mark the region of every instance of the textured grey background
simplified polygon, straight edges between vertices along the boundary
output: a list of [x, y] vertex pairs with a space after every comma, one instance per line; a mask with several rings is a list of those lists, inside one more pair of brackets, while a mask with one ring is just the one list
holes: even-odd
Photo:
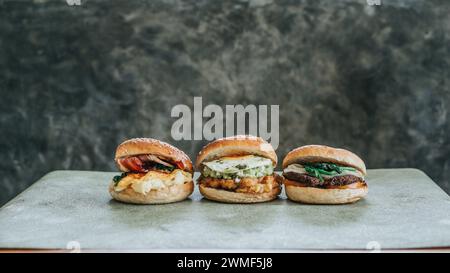
[[450, 115], [450, 1], [424, 1], [406, 0], [384, 1], [380, 7], [369, 7], [364, 0], [258, 1], [104, 1], [82, 0], [81, 7], [70, 7], [63, 1], [0, 1], [0, 182], [0, 204], [4, 203], [47, 172], [57, 169], [114, 170], [113, 156], [116, 145], [126, 138], [140, 136], [155, 137], [175, 144], [193, 156], [206, 141], [173, 141], [169, 131], [175, 119], [170, 117], [170, 108], [179, 103], [192, 104], [194, 95], [202, 96], [205, 104], [280, 104], [280, 157], [295, 146], [317, 143], [346, 147], [362, 156], [369, 168], [414, 167], [423, 170], [449, 193], [450, 189]]

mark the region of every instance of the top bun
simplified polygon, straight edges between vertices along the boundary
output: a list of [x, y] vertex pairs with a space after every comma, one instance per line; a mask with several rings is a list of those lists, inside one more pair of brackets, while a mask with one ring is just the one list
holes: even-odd
[[150, 154], [156, 156], [164, 161], [174, 164], [178, 162], [182, 165], [182, 170], [188, 172], [193, 173], [193, 167], [192, 162], [188, 156], [184, 152], [177, 148], [169, 144], [155, 139], [149, 138], [133, 138], [135, 139], [130, 139], [123, 142], [117, 147], [115, 156], [115, 160], [118, 166], [121, 171], [126, 171], [127, 169], [119, 163], [118, 159], [125, 157], [146, 154]]
[[196, 168], [200, 170], [202, 163], [214, 160], [223, 157], [230, 156], [234, 156], [255, 155], [271, 159], [275, 167], [277, 163], [277, 156], [271, 144], [262, 139], [263, 138], [247, 135], [238, 135], [235, 136], [218, 139], [207, 144], [198, 154], [196, 162]]
[[282, 163], [283, 169], [290, 165], [295, 163], [316, 162], [327, 162], [355, 168], [362, 172], [366, 176], [366, 168], [365, 164], [362, 159], [355, 154], [347, 150], [321, 145], [308, 145], [306, 146], [298, 147], [287, 154]]

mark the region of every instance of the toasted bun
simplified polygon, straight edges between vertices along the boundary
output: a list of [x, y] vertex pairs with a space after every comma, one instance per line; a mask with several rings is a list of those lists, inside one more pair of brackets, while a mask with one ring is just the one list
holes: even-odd
[[117, 200], [125, 203], [140, 204], [163, 204], [176, 202], [181, 201], [185, 199], [192, 194], [194, 188], [194, 184], [191, 180], [190, 182], [179, 185], [175, 185], [158, 190], [152, 190], [145, 195], [140, 193], [135, 192], [132, 188], [128, 188], [122, 191], [118, 192], [114, 191], [114, 184], [112, 181], [109, 187], [109, 191], [112, 197]]
[[124, 157], [145, 154], [149, 154], [154, 155], [168, 162], [172, 163], [177, 162], [181, 162], [183, 166], [183, 170], [187, 172], [193, 173], [193, 167], [192, 163], [190, 159], [184, 152], [173, 146], [169, 144], [155, 139], [149, 138], [133, 138], [125, 141], [118, 146], [116, 150], [115, 159], [117, 165], [121, 171], [126, 172], [127, 168], [121, 165], [118, 159]]
[[196, 168], [200, 171], [202, 162], [206, 162], [227, 156], [232, 156], [255, 155], [268, 158], [272, 160], [274, 167], [277, 163], [277, 156], [271, 144], [259, 137], [244, 135], [240, 135], [238, 136], [228, 137], [215, 140], [206, 145], [199, 153], [196, 162]]
[[310, 187], [304, 187], [289, 185], [285, 184], [285, 188], [286, 194], [289, 199], [293, 201], [311, 204], [341, 204], [352, 203], [357, 201], [363, 197], [367, 195], [368, 191], [367, 185], [355, 188], [326, 189]]
[[233, 192], [204, 186], [204, 185], [200, 184], [199, 187], [200, 193], [206, 198], [214, 201], [226, 203], [256, 203], [265, 202], [273, 200], [277, 198], [281, 191], [281, 187], [274, 188], [271, 192], [259, 194], [241, 193]]
[[295, 149], [288, 153], [284, 159], [282, 165], [283, 169], [289, 165], [294, 163], [317, 162], [328, 162], [346, 166], [353, 167], [357, 169], [366, 175], [366, 167], [362, 159], [355, 154], [347, 150], [320, 145], [307, 145]]

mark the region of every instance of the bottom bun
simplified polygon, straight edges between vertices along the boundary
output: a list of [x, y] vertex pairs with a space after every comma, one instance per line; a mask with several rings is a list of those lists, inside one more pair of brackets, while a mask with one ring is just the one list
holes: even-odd
[[114, 199], [125, 203], [140, 204], [163, 204], [176, 202], [181, 201], [185, 199], [192, 194], [194, 187], [193, 181], [179, 185], [174, 185], [158, 190], [151, 190], [145, 195], [134, 191], [132, 188], [128, 188], [119, 192], [115, 191], [113, 182], [110, 184], [109, 191], [111, 195]]
[[199, 186], [200, 193], [207, 199], [219, 202], [230, 203], [256, 203], [265, 202], [273, 200], [277, 198], [281, 191], [281, 187], [274, 188], [271, 192], [254, 194], [248, 193], [241, 193], [207, 187], [201, 184]]
[[357, 201], [368, 194], [368, 187], [364, 184], [365, 185], [357, 188], [352, 188], [326, 189], [311, 187], [305, 187], [289, 185], [285, 185], [286, 194], [289, 199], [293, 201], [311, 204], [342, 204], [353, 203]]

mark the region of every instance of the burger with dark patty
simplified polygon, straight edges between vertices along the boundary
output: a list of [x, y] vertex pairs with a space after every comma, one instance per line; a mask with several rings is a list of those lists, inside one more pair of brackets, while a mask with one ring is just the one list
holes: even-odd
[[186, 199], [193, 192], [194, 184], [192, 180], [193, 168], [192, 162], [184, 152], [171, 145], [161, 141], [149, 138], [136, 138], [125, 141], [116, 148], [115, 160], [118, 167], [122, 172], [122, 174], [115, 176], [110, 184], [109, 191], [112, 197], [117, 200], [128, 203], [145, 204], [153, 204], [170, 203]]
[[208, 199], [221, 202], [232, 203], [253, 203], [269, 201], [275, 199], [280, 194], [282, 178], [273, 172], [277, 162], [277, 156], [272, 146], [261, 138], [252, 136], [234, 136], [216, 140], [210, 143], [203, 148], [198, 155], [196, 163], [196, 167], [201, 173], [198, 183], [200, 192]]
[[356, 202], [367, 194], [368, 188], [364, 178], [366, 174], [366, 167], [362, 159], [350, 151], [321, 145], [310, 145], [297, 148], [288, 153], [283, 161], [283, 174], [286, 193], [289, 199], [300, 202], [314, 204], [342, 204]]

